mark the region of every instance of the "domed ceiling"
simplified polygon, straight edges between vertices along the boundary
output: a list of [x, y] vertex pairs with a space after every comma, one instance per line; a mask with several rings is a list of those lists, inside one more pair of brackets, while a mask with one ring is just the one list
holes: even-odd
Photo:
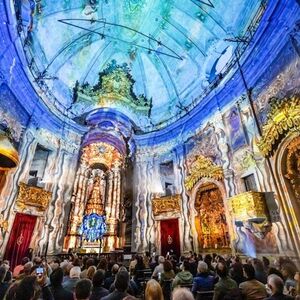
[[[261, 0], [130, 0], [78, 0], [50, 1], [37, 1], [37, 13], [34, 18], [34, 26], [30, 46], [33, 50], [35, 59], [48, 78], [47, 83], [59, 101], [77, 117], [99, 106], [115, 107], [127, 114], [142, 130], [154, 124], [160, 124], [180, 113], [223, 71], [226, 64], [232, 56], [235, 44], [225, 39], [243, 35], [260, 7]], [[115, 93], [123, 92], [122, 97], [116, 97]], [[127, 97], [129, 101], [122, 101]]]

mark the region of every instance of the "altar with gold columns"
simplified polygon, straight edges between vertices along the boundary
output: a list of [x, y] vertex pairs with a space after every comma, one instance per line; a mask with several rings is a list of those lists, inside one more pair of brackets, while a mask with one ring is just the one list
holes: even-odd
[[99, 247], [98, 243], [91, 243], [83, 240], [79, 233], [79, 229], [82, 222], [83, 216], [91, 213], [95, 213], [106, 216], [107, 232], [103, 238], [103, 251], [108, 252], [123, 247], [124, 239], [119, 234], [119, 224], [121, 221], [122, 213], [121, 209], [122, 205], [122, 174], [124, 163], [124, 158], [120, 152], [112, 145], [102, 142], [93, 143], [83, 148], [79, 166], [74, 184], [74, 190], [71, 201], [71, 208], [67, 234], [65, 238], [64, 249], [79, 249], [86, 252], [96, 252]]

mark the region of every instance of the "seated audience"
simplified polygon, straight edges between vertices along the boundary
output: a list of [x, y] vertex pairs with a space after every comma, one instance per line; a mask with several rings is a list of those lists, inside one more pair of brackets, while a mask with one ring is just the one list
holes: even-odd
[[92, 280], [93, 286], [92, 293], [90, 299], [91, 300], [97, 300], [102, 298], [103, 297], [108, 295], [109, 293], [109, 291], [102, 286], [104, 280], [104, 276], [103, 269], [100, 269], [96, 271]]
[[286, 292], [290, 294], [290, 292], [296, 288], [296, 282], [294, 278], [294, 277], [296, 273], [296, 269], [294, 265], [290, 263], [284, 263], [281, 268], [282, 276], [283, 274], [284, 283], [284, 287]]
[[229, 274], [232, 279], [236, 281], [238, 285], [244, 281], [245, 281], [244, 273], [243, 270], [243, 266], [240, 260], [239, 256], [234, 256], [231, 260], [232, 263], [231, 264]]
[[193, 295], [188, 289], [184, 288], [176, 288], [173, 293], [172, 296], [172, 300], [194, 300], [194, 296]]
[[6, 277], [7, 269], [3, 266], [1, 266], [0, 269], [0, 300], [4, 299], [5, 294], [8, 289], [10, 285], [9, 283], [4, 281], [5, 277]]
[[255, 271], [252, 265], [245, 264], [243, 267], [246, 277], [246, 281], [241, 283], [240, 282], [239, 288], [241, 289], [242, 293], [246, 298], [244, 299], [249, 300], [261, 300], [266, 298], [267, 294], [266, 289], [264, 284], [255, 279]]
[[293, 297], [286, 295], [283, 294], [284, 286], [284, 281], [278, 276], [274, 274], [268, 276], [267, 282], [268, 290], [269, 288], [270, 297], [266, 298], [266, 300], [287, 300], [294, 299]]
[[267, 282], [267, 274], [264, 269], [264, 265], [263, 265], [262, 261], [256, 258], [255, 258], [253, 259], [252, 260], [252, 264], [255, 270], [255, 277], [256, 279], [264, 284], [268, 283]]
[[119, 269], [119, 265], [118, 264], [114, 264], [111, 269], [111, 276], [105, 279], [104, 284], [104, 289], [105, 287], [108, 291], [113, 283], [114, 283], [116, 275], [117, 274]]
[[179, 286], [184, 285], [188, 285], [193, 283], [193, 276], [189, 270], [189, 264], [188, 260], [184, 260], [183, 262], [182, 271], [180, 272], [176, 275], [174, 280], [172, 286], [173, 289]]
[[216, 267], [216, 272], [219, 278], [219, 281], [215, 284], [214, 291], [214, 295], [213, 300], [219, 300], [223, 299], [226, 294], [232, 290], [238, 288], [237, 283], [232, 279], [228, 276], [228, 271], [227, 267], [223, 262], [219, 262]]
[[97, 270], [95, 266], [90, 266], [87, 271], [86, 276], [86, 278], [92, 280], [94, 275], [96, 271]]
[[159, 284], [156, 280], [152, 279], [147, 282], [147, 283], [145, 291], [145, 300], [164, 300], [164, 298], [161, 286]]
[[19, 275], [24, 269], [24, 265], [29, 262], [29, 258], [28, 257], [24, 257], [22, 260], [21, 264], [16, 266], [13, 271], [13, 278], [17, 278]]
[[87, 274], [89, 267], [94, 266], [94, 262], [95, 263], [93, 258], [89, 258], [85, 260], [85, 269], [81, 272], [80, 277], [82, 279], [87, 278]]
[[51, 285], [50, 287], [54, 300], [73, 300], [73, 293], [64, 289], [62, 285], [63, 279], [63, 271], [60, 267], [56, 269], [51, 273], [50, 278]]
[[70, 273], [70, 278], [63, 282], [63, 287], [67, 290], [71, 292], [73, 292], [77, 283], [80, 279], [80, 276], [81, 270], [79, 266], [75, 266], [71, 268]]
[[102, 298], [102, 300], [120, 300], [130, 295], [127, 292], [127, 291], [129, 284], [129, 278], [130, 280], [129, 274], [127, 271], [123, 271], [123, 270], [116, 274], [115, 283], [115, 290], [110, 294]]
[[214, 277], [208, 273], [208, 267], [206, 263], [202, 261], [199, 261], [197, 270], [198, 272], [198, 274], [194, 278], [193, 282], [192, 291], [195, 295], [197, 291], [208, 291], [213, 290], [214, 284]]
[[76, 283], [74, 295], [75, 295], [75, 300], [89, 300], [90, 298], [91, 293], [92, 289], [92, 282], [88, 279], [81, 279]]
[[165, 260], [166, 259], [162, 256], [159, 256], [158, 260], [158, 264], [154, 269], [152, 276], [152, 278], [157, 278], [159, 277], [159, 273], [160, 275], [163, 271], [163, 264]]

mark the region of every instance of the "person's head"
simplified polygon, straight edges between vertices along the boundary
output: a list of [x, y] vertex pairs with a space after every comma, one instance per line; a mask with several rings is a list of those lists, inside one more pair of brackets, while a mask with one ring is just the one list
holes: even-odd
[[21, 281], [16, 288], [15, 293], [15, 299], [22, 300], [35, 300], [39, 298], [40, 292], [41, 290], [39, 284], [38, 286], [37, 277], [35, 276], [28, 276], [21, 280]]
[[97, 267], [97, 268], [105, 271], [107, 270], [107, 266], [108, 264], [106, 258], [101, 258]]
[[87, 271], [87, 278], [91, 280], [92, 280], [93, 277], [96, 271], [96, 267], [94, 266], [90, 266]]
[[269, 268], [270, 264], [270, 261], [267, 257], [263, 256], [262, 259], [263, 264], [265, 268]]
[[244, 264], [243, 267], [244, 272], [248, 280], [252, 280], [255, 279], [255, 270], [253, 266], [248, 264]]
[[273, 275], [269, 275], [268, 278], [267, 283], [272, 295], [274, 295], [276, 293], [282, 294], [283, 292], [284, 286], [284, 282], [278, 275], [272, 274]]
[[25, 257], [22, 259], [22, 263], [21, 263], [23, 266], [30, 261], [28, 257]]
[[81, 271], [80, 267], [76, 266], [74, 267], [72, 267], [70, 271], [70, 278], [78, 278], [79, 280]]
[[159, 256], [158, 261], [159, 264], [163, 264], [165, 260], [165, 258], [163, 256]]
[[101, 287], [103, 283], [104, 279], [104, 275], [103, 271], [99, 270], [97, 270], [94, 275], [93, 278], [92, 282], [94, 287]]
[[256, 258], [255, 258], [252, 260], [252, 264], [256, 272], [264, 272], [264, 266], [261, 260]]
[[183, 270], [186, 271], [190, 271], [190, 264], [188, 260], [186, 258], [183, 262]]
[[4, 282], [4, 280], [6, 276], [7, 271], [6, 267], [2, 266], [0, 268], [0, 283]]
[[194, 300], [194, 296], [193, 295], [188, 289], [184, 288], [176, 288], [173, 293], [172, 296], [172, 300]]
[[55, 287], [60, 286], [61, 286], [63, 279], [64, 274], [62, 268], [58, 267], [60, 268], [55, 269], [50, 275], [50, 279], [51, 285]]
[[92, 282], [88, 279], [82, 279], [78, 281], [75, 287], [75, 292], [74, 290], [75, 298], [77, 300], [85, 300], [89, 299], [90, 295], [91, 295], [92, 287]]
[[296, 271], [296, 269], [293, 264], [288, 263], [284, 263], [282, 266], [281, 271], [282, 274], [285, 279], [290, 279], [294, 278]]
[[93, 258], [89, 258], [86, 262], [86, 266], [87, 270], [89, 267], [94, 265], [95, 263], [94, 259]]
[[206, 254], [204, 258], [204, 262], [206, 262], [208, 266], [210, 266], [212, 261], [212, 256], [210, 254]]
[[200, 273], [207, 273], [208, 269], [208, 265], [203, 261], [199, 261], [198, 264], [197, 272], [198, 271]]
[[117, 264], [115, 264], [113, 265], [111, 270], [113, 275], [117, 274], [119, 269], [119, 265]]
[[36, 256], [33, 260], [34, 265], [39, 266], [42, 264], [42, 258], [37, 256], [37, 258]]
[[226, 264], [222, 263], [224, 262], [219, 262], [216, 267], [216, 271], [217, 275], [221, 278], [223, 278], [227, 277], [228, 273], [228, 270]]
[[145, 291], [145, 300], [162, 300], [164, 299], [162, 289], [160, 285], [156, 280], [152, 279], [147, 282], [147, 283]]
[[173, 265], [172, 264], [169, 260], [165, 260], [165, 263], [164, 261], [163, 266], [164, 272], [169, 272], [173, 269]]
[[116, 274], [115, 283], [115, 289], [121, 292], [125, 292], [128, 288], [129, 282], [129, 273], [123, 269]]
[[29, 261], [30, 262], [27, 262], [24, 266], [23, 272], [25, 275], [26, 276], [31, 274], [31, 271], [33, 267], [33, 262]]

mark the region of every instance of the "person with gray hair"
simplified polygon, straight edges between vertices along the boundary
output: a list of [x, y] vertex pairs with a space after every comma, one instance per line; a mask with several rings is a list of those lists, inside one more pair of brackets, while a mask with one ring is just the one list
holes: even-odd
[[199, 291], [212, 291], [214, 286], [214, 277], [208, 273], [208, 265], [203, 261], [199, 261], [197, 271], [198, 269], [198, 273], [196, 276], [193, 281], [192, 291], [194, 294], [194, 295]]
[[172, 296], [172, 300], [194, 300], [194, 296], [193, 295], [188, 289], [184, 288], [176, 288], [173, 293]]
[[165, 259], [163, 256], [159, 256], [158, 260], [158, 264], [155, 268], [152, 275], [152, 278], [158, 278], [160, 275], [164, 270], [163, 266]]
[[293, 297], [286, 295], [283, 294], [284, 286], [284, 281], [278, 275], [272, 274], [268, 276], [267, 281], [267, 285], [271, 295], [267, 298], [264, 300], [290, 300], [294, 299]]

